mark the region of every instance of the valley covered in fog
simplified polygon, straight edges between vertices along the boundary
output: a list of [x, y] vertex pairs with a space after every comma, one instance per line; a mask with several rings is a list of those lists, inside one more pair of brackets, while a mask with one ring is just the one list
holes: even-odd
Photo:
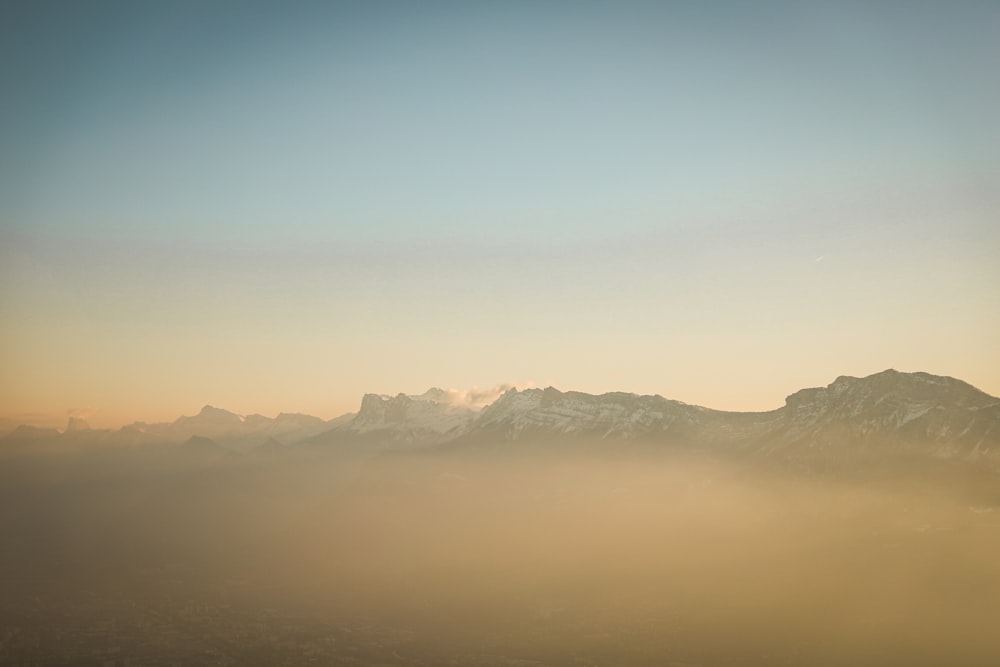
[[[600, 438], [588, 433], [468, 439], [425, 447], [392, 439], [386, 429], [361, 433], [236, 453], [197, 435], [179, 443], [77, 446], [6, 441], [0, 471], [0, 662], [10, 664], [212, 665], [216, 664], [493, 665], [994, 665], [1000, 657], [1000, 474], [974, 457], [913, 456], [920, 443], [845, 466], [840, 458], [817, 454], [817, 465], [804, 465], [804, 451], [851, 446], [850, 440], [802, 446], [786, 457], [644, 439]], [[381, 416], [394, 428], [408, 419], [405, 412]]]

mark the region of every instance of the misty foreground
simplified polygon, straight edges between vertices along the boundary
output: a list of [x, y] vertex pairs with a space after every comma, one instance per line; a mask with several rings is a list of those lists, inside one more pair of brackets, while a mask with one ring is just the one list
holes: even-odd
[[[399, 437], [438, 408], [402, 398], [366, 399], [370, 410], [296, 446], [270, 443], [239, 453], [196, 434], [180, 442], [94, 444], [98, 435], [63, 434], [30, 442], [7, 439], [0, 453], [0, 664], [232, 665], [1000, 665], [1000, 481], [993, 438], [996, 398], [933, 378], [882, 374], [790, 396], [786, 410], [745, 417], [692, 412], [691, 439], [627, 438], [575, 427], [598, 414], [644, 424], [616, 406], [661, 409], [645, 396], [514, 392], [468, 420], [491, 426], [428, 444]], [[735, 425], [755, 438], [724, 441]]]
[[881, 472], [855, 477], [806, 475], [690, 457], [645, 454], [568, 456], [554, 453], [473, 456], [467, 453], [392, 455], [361, 461], [321, 453], [280, 464], [240, 461], [204, 466], [138, 460], [114, 470], [70, 460], [6, 464], [3, 473], [0, 621], [4, 665], [30, 660], [48, 664], [239, 664], [546, 665], [995, 664], [1000, 656], [1000, 500], [995, 475], [960, 469]]

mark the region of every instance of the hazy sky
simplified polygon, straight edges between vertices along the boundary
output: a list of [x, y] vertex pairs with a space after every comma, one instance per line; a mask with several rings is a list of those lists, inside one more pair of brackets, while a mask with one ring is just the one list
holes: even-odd
[[1000, 2], [661, 2], [340, 2], [13, 2], [0, 11], [0, 416], [22, 419], [86, 414], [95, 426], [174, 417], [210, 403], [240, 412], [302, 411], [329, 417], [357, 408], [362, 393], [530, 383], [594, 392], [627, 390], [728, 409], [774, 409], [793, 390], [892, 367], [958, 376], [997, 396], [1000, 389]]

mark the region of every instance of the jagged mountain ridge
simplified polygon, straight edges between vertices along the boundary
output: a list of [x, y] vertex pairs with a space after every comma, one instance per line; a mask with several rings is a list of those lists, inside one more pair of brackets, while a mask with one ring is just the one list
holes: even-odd
[[242, 416], [207, 404], [197, 415], [180, 417], [172, 423], [150, 424], [139, 422], [124, 427], [121, 431], [128, 431], [140, 441], [152, 438], [156, 441], [176, 441], [199, 437], [209, 438], [226, 448], [238, 451], [247, 451], [267, 443], [291, 444], [329, 429], [332, 424], [317, 417], [296, 413], [281, 413], [273, 418], [257, 414]]
[[433, 388], [421, 395], [409, 396], [401, 393], [395, 396], [367, 394], [363, 397], [360, 409], [356, 416], [342, 427], [345, 432], [372, 434], [382, 433], [397, 442], [420, 443], [443, 440], [462, 432], [476, 417], [478, 410], [468, 405], [455, 403], [450, 400], [447, 392], [437, 388]]
[[199, 414], [162, 424], [133, 423], [117, 431], [84, 429], [75, 424], [62, 433], [21, 428], [0, 441], [36, 442], [51, 441], [129, 445], [189, 441], [193, 438], [207, 438], [230, 450], [246, 452], [262, 446], [272, 450], [295, 445], [318, 447], [328, 444], [379, 449], [413, 449], [446, 445], [474, 447], [478, 444], [561, 440], [638, 441], [660, 445], [728, 449], [767, 456], [805, 457], [826, 455], [847, 447], [859, 450], [905, 446], [935, 457], [971, 459], [986, 457], [1000, 462], [1000, 400], [960, 380], [926, 373], [903, 373], [892, 369], [862, 378], [842, 376], [826, 387], [802, 389], [790, 395], [782, 408], [758, 413], [725, 412], [661, 397], [617, 392], [598, 395], [549, 388], [509, 389], [487, 405], [456, 399], [457, 393], [434, 388], [420, 395], [364, 395], [359, 412], [328, 421], [306, 415], [284, 413], [273, 419], [259, 415], [242, 416], [207, 405]]
[[45, 429], [22, 425], [0, 439], [0, 444], [23, 445], [30, 442], [37, 442], [57, 448], [82, 446], [133, 447], [188, 443], [192, 438], [196, 442], [207, 440], [230, 451], [247, 452], [266, 444], [290, 445], [328, 430], [339, 422], [335, 420], [326, 421], [317, 417], [295, 413], [282, 413], [273, 418], [257, 414], [243, 416], [206, 404], [197, 415], [180, 417], [172, 422], [153, 423], [135, 422], [116, 429], [92, 429], [81, 419], [70, 417], [65, 430]]
[[545, 389], [511, 390], [483, 411], [471, 426], [470, 431], [485, 431], [510, 440], [528, 437], [552, 435], [583, 435], [600, 438], [625, 439], [655, 435], [683, 437], [697, 427], [703, 415], [714, 411], [657, 396], [646, 396], [617, 392], [600, 395], [592, 395], [579, 392], [562, 392], [550, 387]]
[[766, 455], [820, 453], [848, 445], [857, 448], [899, 446], [923, 448], [926, 453], [943, 458], [971, 458], [986, 456], [1000, 459], [1000, 400], [960, 380], [926, 373], [903, 373], [892, 369], [862, 378], [842, 376], [826, 387], [802, 389], [787, 397], [785, 405], [773, 411], [754, 413], [726, 412], [688, 404], [657, 395], [645, 396], [619, 392], [600, 395], [545, 389], [510, 390], [478, 412], [451, 413], [433, 429], [426, 426], [435, 413], [445, 415], [445, 408], [421, 397], [367, 397], [355, 421], [344, 425], [344, 432], [353, 430], [384, 434], [389, 442], [429, 446], [450, 441], [469, 446], [484, 442], [585, 438], [603, 440], [632, 440], [657, 443], [747, 450]]

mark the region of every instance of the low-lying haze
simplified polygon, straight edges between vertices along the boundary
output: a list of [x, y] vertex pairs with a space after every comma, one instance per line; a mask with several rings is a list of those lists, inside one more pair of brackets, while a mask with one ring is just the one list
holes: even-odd
[[328, 452], [213, 463], [162, 453], [114, 465], [107, 459], [4, 463], [0, 525], [5, 660], [129, 660], [143, 664], [270, 664], [289, 660], [292, 664], [475, 665], [681, 664], [686, 665], [991, 665], [1000, 655], [993, 621], [1000, 612], [1000, 490], [995, 473], [900, 466], [854, 475], [801, 474], [676, 453], [547, 451], [542, 445], [483, 456], [462, 452], [365, 458]]
[[134, 424], [117, 431], [91, 430], [78, 421], [62, 432], [23, 426], [0, 439], [1, 660], [8, 662], [172, 664], [352, 664], [413, 666], [740, 665], [993, 665], [1000, 657], [1000, 641], [992, 629], [1000, 604], [1000, 400], [954, 378], [889, 370], [864, 378], [840, 376], [826, 387], [800, 389], [778, 411], [728, 414], [653, 396], [508, 389], [486, 406], [473, 408], [480, 396], [433, 389], [419, 395], [365, 396], [358, 413], [330, 422], [306, 415], [240, 416], [212, 406], [168, 424]]

